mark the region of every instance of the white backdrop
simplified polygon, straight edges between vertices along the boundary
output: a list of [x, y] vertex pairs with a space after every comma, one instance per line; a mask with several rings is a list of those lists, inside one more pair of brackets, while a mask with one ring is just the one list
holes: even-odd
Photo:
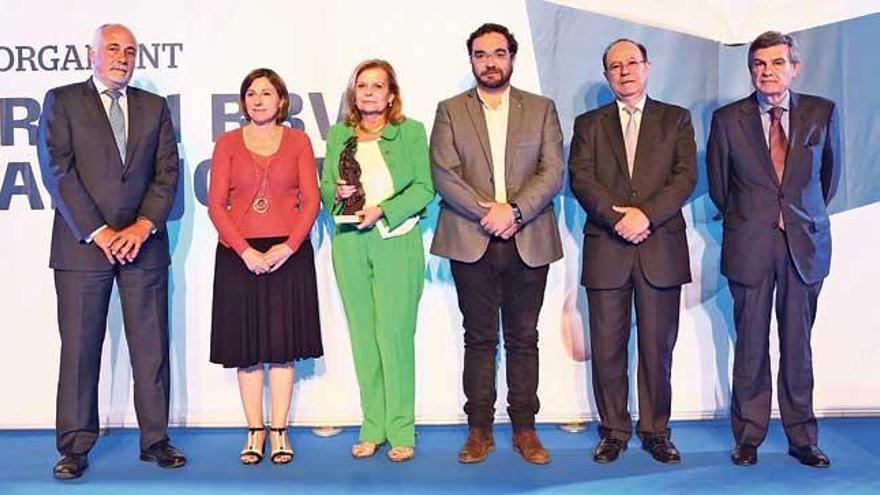
[[[208, 363], [213, 252], [217, 236], [198, 197], [197, 167], [212, 155], [214, 124], [222, 122], [220, 113], [237, 111], [236, 104], [212, 105], [212, 95], [235, 95], [243, 75], [259, 65], [273, 68], [285, 78], [290, 91], [302, 97], [301, 120], [312, 139], [317, 157], [323, 157], [322, 114], [333, 123], [349, 72], [361, 59], [377, 57], [389, 59], [398, 71], [407, 115], [431, 125], [436, 102], [472, 85], [464, 41], [471, 30], [487, 20], [507, 25], [521, 41], [513, 81], [519, 88], [540, 92], [525, 3], [504, 0], [431, 2], [390, 0], [376, 4], [339, 0], [316, 2], [271, 1], [192, 3], [163, 0], [124, 4], [85, 0], [76, 2], [4, 3], [0, 39], [0, 168], [15, 193], [6, 209], [0, 205], [0, 231], [4, 236], [0, 271], [0, 311], [3, 336], [0, 347], [0, 427], [51, 427], [54, 423], [54, 402], [59, 350], [51, 269], [47, 268], [51, 219], [50, 200], [40, 180], [35, 148], [27, 127], [14, 121], [33, 120], [47, 88], [87, 79], [89, 70], [76, 68], [77, 53], [85, 64], [85, 47], [95, 26], [109, 21], [127, 24], [156, 60], [135, 72], [134, 85], [166, 95], [178, 95], [184, 205], [183, 216], [172, 223], [171, 319], [172, 423], [190, 425], [230, 425], [243, 423], [234, 372]], [[832, 223], [835, 246], [832, 274], [824, 286], [813, 341], [816, 375], [815, 404], [818, 414], [862, 414], [880, 412], [880, 387], [876, 364], [880, 359], [880, 309], [867, 281], [880, 279], [876, 250], [880, 205], [876, 203], [834, 216]], [[702, 288], [718, 286], [718, 267], [701, 268], [699, 260], [720, 250], [716, 239], [692, 226], [689, 233], [695, 282], [685, 287], [680, 331], [673, 366], [673, 417], [679, 419], [726, 415], [732, 359], [729, 295], [705, 296]], [[540, 322], [540, 421], [561, 421], [594, 417], [595, 407], [590, 398], [588, 351], [584, 349], [585, 297], [579, 285], [580, 230], [569, 231], [560, 221], [566, 257], [552, 266]], [[361, 418], [346, 325], [332, 272], [327, 221], [319, 221], [312, 234], [318, 270], [325, 357], [299, 366], [291, 420], [297, 424], [357, 424]], [[417, 338], [417, 420], [422, 423], [462, 422], [462, 329], [447, 261], [428, 256], [428, 279], [420, 310]], [[734, 1], [664, 2], [661, 7], [645, 0], [609, 12], [632, 20], [666, 19], [653, 24], [724, 41], [744, 39], [765, 28], [751, 13], [766, 2], [751, 2], [748, 10], [733, 9]], [[135, 424], [127, 349], [122, 334], [118, 300], [113, 301], [101, 377], [101, 420], [107, 424]], [[846, 2], [835, 18], [877, 11], [877, 1]], [[800, 26], [796, 10], [788, 13], [785, 29], [820, 24], [812, 7]], [[607, 13], [610, 2], [556, 2]], [[504, 377], [499, 373], [499, 418], [503, 418]], [[673, 2], [688, 10], [689, 15], [667, 16]], [[432, 224], [425, 221], [425, 244], [430, 245]], [[28, 182], [27, 169], [31, 170], [36, 182]]]

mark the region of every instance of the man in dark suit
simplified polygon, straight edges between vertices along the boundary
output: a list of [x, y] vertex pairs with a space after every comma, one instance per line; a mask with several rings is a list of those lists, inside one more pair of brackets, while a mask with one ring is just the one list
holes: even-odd
[[54, 270], [61, 349], [56, 418], [57, 447], [62, 456], [55, 466], [53, 475], [60, 479], [79, 478], [88, 466], [87, 455], [98, 437], [98, 382], [108, 306], [114, 281], [118, 284], [133, 374], [134, 402], [140, 428], [140, 458], [168, 468], [182, 466], [187, 459], [170, 444], [167, 436], [169, 386], [167, 299], [169, 248], [165, 223], [174, 200], [178, 177], [178, 152], [168, 108], [163, 98], [127, 85], [134, 71], [138, 46], [132, 33], [125, 26], [110, 24], [97, 29], [89, 54], [94, 76], [85, 82], [52, 89], [46, 95], [39, 130], [39, 157], [43, 178], [56, 207], [49, 264]]
[[555, 106], [551, 100], [509, 86], [517, 49], [516, 39], [504, 26], [486, 23], [469, 36], [467, 46], [477, 87], [439, 103], [431, 137], [432, 177], [442, 200], [440, 215], [430, 252], [449, 258], [463, 318], [465, 348], [463, 381], [470, 436], [458, 456], [461, 463], [482, 462], [494, 446], [493, 432], [499, 313], [503, 328], [507, 370], [508, 412], [514, 430], [513, 445], [526, 461], [537, 464], [549, 463], [550, 457], [536, 435], [534, 425], [539, 406], [537, 394], [538, 372], [537, 323], [544, 295], [549, 264], [563, 256], [552, 201], [560, 190], [564, 170], [561, 157], [562, 136]]
[[733, 464], [750, 465], [757, 462], [757, 449], [765, 437], [770, 416], [772, 387], [768, 348], [770, 317], [775, 293], [780, 356], [778, 392], [779, 406], [792, 457], [812, 467], [827, 467], [831, 462], [817, 446], [817, 427], [812, 405], [813, 382], [810, 337], [822, 282], [829, 272], [831, 252], [830, 222], [826, 207], [836, 191], [840, 173], [838, 133], [835, 104], [824, 98], [792, 92], [789, 87], [801, 68], [794, 38], [777, 32], [767, 32], [757, 37], [749, 47], [748, 61], [756, 93], [716, 110], [713, 116], [707, 153], [710, 193], [723, 218], [722, 273], [727, 277], [734, 302], [736, 335], [731, 412], [732, 427], [736, 446], [732, 454]]
[[600, 439], [592, 456], [597, 463], [612, 463], [626, 448], [632, 428], [628, 405], [627, 355], [633, 299], [635, 303], [638, 343], [638, 394], [639, 416], [637, 429], [643, 448], [661, 463], [680, 463], [680, 454], [670, 439], [671, 375], [672, 355], [678, 332], [681, 286], [691, 280], [685, 222], [681, 210], [696, 183], [696, 148], [689, 110], [646, 97], [646, 84], [650, 67], [645, 46], [622, 38], [611, 43], [602, 55], [605, 76], [617, 101], [576, 117], [570, 152], [569, 168], [571, 189], [588, 215], [584, 230], [582, 283], [587, 289], [594, 393], [601, 421], [599, 428]]

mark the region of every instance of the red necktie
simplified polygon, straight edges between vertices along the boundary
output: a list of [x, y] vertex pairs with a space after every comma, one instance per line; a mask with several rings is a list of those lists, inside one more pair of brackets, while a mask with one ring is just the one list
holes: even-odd
[[769, 142], [770, 156], [780, 184], [782, 181], [788, 145], [788, 143], [781, 121], [783, 107], [775, 106], [769, 110], [770, 119]]
[[[781, 121], [783, 108], [778, 106], [773, 106], [769, 111], [770, 118], [769, 143], [770, 156], [778, 179], [781, 185], [783, 179], [788, 143]], [[778, 224], [780, 229], [785, 230], [781, 210]]]

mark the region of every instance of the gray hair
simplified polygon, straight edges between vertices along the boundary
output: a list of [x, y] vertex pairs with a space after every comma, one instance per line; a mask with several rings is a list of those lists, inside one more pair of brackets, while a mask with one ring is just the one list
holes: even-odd
[[103, 35], [106, 30], [112, 28], [120, 28], [126, 30], [132, 37], [136, 41], [135, 37], [131, 30], [126, 26], [122, 24], [116, 23], [106, 23], [96, 28], [93, 35], [91, 46], [92, 49], [96, 49], [102, 44], [103, 40]]

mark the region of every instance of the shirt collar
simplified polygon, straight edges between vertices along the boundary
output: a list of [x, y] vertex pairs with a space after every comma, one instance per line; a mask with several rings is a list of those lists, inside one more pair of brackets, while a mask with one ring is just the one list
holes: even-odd
[[[93, 76], [92, 81], [99, 95], [103, 95], [109, 88], [105, 85], [97, 78]], [[127, 96], [127, 85], [119, 90], [122, 94], [122, 98]]]
[[768, 113], [770, 109], [774, 106], [778, 106], [782, 108], [787, 113], [790, 109], [790, 101], [791, 95], [790, 90], [787, 90], [784, 97], [782, 102], [778, 105], [772, 105], [764, 95], [760, 92], [756, 92], [757, 96], [757, 100], [759, 107], [761, 113]]
[[[509, 85], [502, 94], [500, 103], [498, 107], [491, 110], [500, 110], [507, 107], [509, 103], [510, 91], [510, 87]], [[477, 91], [478, 97], [485, 109], [492, 109], [488, 104], [483, 97], [482, 93], [478, 86]]]
[[[638, 113], [644, 113], [644, 107], [646, 103], [647, 96], [645, 93], [641, 98], [634, 106], [638, 111]], [[619, 112], [623, 113], [626, 108], [626, 104], [619, 100], [615, 100], [618, 106]]]

